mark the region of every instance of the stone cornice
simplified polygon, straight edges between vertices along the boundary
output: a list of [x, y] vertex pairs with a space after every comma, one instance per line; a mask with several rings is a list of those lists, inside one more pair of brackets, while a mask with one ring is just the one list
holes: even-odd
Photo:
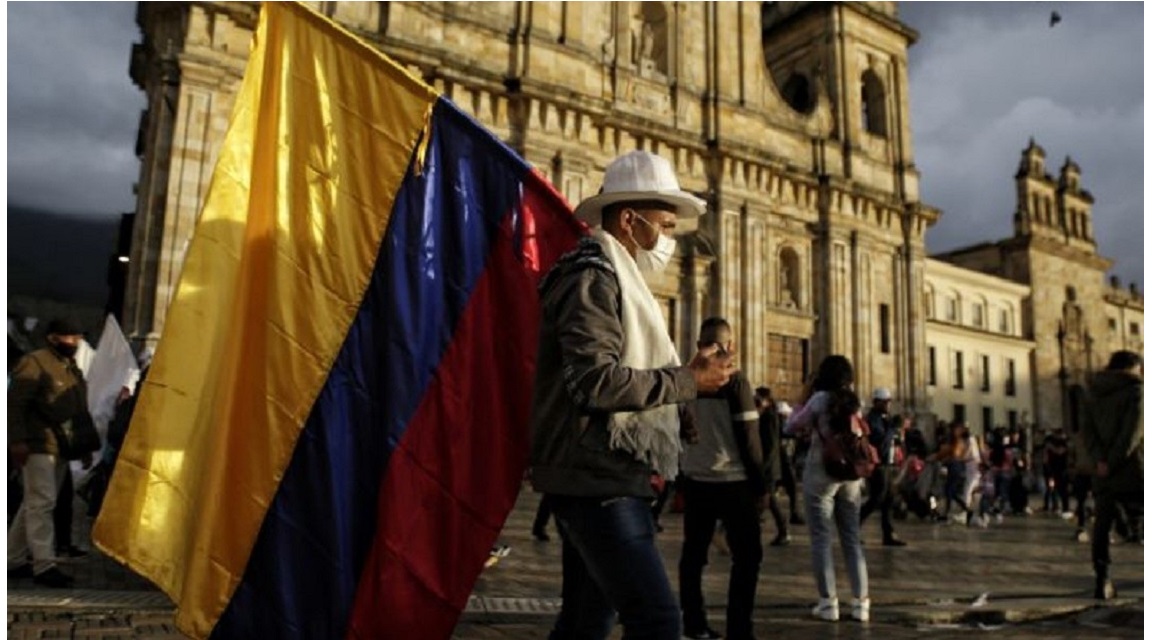
[[1003, 345], [1016, 347], [1024, 349], [1035, 349], [1037, 342], [1023, 337], [1004, 334], [969, 326], [949, 322], [933, 318], [929, 318], [925, 320], [926, 327], [938, 330], [945, 334], [950, 334], [967, 338], [996, 342]]
[[1031, 287], [1011, 280], [977, 271], [950, 263], [937, 258], [928, 258], [925, 262], [927, 278], [937, 277], [954, 281], [964, 285], [986, 289], [990, 288], [999, 293], [1026, 298], [1031, 294]]
[[224, 2], [212, 1], [205, 1], [196, 3], [215, 13], [228, 15], [238, 26], [254, 31], [257, 25], [261, 3], [245, 1], [228, 1]]
[[934, 258], [947, 261], [954, 257], [985, 251], [996, 251], [1001, 255], [1014, 251], [1023, 250], [1047, 254], [1071, 261], [1088, 268], [1105, 272], [1111, 268], [1113, 260], [1096, 254], [1090, 254], [1057, 240], [1027, 235], [1014, 237], [995, 242], [990, 241], [935, 254]]
[[1142, 313], [1144, 302], [1143, 297], [1133, 297], [1126, 292], [1117, 293], [1113, 291], [1107, 291], [1104, 296], [1105, 303], [1115, 306], [1134, 310]]
[[895, 18], [873, 8], [866, 2], [845, 2], [841, 3], [823, 2], [798, 2], [799, 8], [764, 30], [765, 35], [781, 29], [787, 29], [789, 25], [818, 10], [825, 10], [837, 4], [841, 4], [905, 37], [910, 45], [916, 42], [919, 38], [919, 32]]

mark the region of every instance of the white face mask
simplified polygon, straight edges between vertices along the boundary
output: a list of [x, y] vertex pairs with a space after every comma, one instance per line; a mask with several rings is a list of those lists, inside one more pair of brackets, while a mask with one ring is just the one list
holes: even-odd
[[641, 216], [637, 215], [637, 219], [641, 220], [658, 232], [656, 246], [651, 250], [638, 246], [636, 256], [637, 266], [641, 272], [656, 272], [663, 271], [669, 264], [676, 250], [676, 242], [670, 237], [660, 232], [658, 227]]

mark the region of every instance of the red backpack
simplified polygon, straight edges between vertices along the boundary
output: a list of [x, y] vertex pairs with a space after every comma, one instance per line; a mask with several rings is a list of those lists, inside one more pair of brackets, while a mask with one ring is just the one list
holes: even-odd
[[823, 459], [825, 471], [829, 477], [835, 480], [848, 481], [869, 477], [879, 462], [878, 451], [869, 441], [870, 428], [857, 412], [852, 415], [851, 427], [843, 430], [834, 430], [827, 438], [818, 425], [816, 431], [820, 436], [823, 447]]

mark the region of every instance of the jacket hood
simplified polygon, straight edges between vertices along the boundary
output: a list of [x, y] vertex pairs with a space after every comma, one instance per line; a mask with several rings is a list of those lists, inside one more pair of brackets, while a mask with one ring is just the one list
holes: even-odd
[[1104, 370], [1095, 376], [1091, 385], [1091, 394], [1097, 398], [1103, 398], [1128, 389], [1132, 387], [1142, 385], [1142, 379], [1125, 371]]

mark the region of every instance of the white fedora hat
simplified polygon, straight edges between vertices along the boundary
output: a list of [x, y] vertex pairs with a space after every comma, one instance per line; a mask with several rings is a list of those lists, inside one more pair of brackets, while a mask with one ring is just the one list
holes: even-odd
[[677, 217], [697, 217], [705, 212], [707, 202], [681, 189], [671, 165], [667, 160], [653, 153], [637, 150], [618, 157], [606, 167], [602, 189], [598, 194], [584, 200], [575, 209], [576, 217], [590, 226], [601, 224], [601, 213], [604, 207], [621, 202], [652, 200], [663, 202], [675, 207]]

